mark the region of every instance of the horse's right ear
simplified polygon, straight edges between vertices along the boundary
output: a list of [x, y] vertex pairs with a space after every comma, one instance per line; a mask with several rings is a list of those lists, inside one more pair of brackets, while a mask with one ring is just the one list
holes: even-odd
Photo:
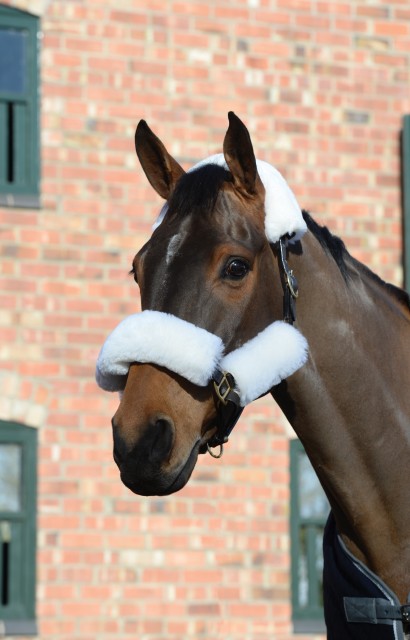
[[161, 197], [168, 200], [173, 192], [177, 180], [185, 173], [183, 169], [174, 158], [170, 155], [161, 141], [151, 130], [145, 121], [141, 120], [138, 125], [135, 134], [135, 144], [136, 152], [142, 167], [151, 185]]

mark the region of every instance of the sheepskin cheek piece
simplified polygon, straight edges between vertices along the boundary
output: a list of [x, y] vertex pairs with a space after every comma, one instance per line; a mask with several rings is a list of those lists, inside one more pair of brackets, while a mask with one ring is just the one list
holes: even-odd
[[125, 388], [126, 378], [130, 365], [135, 362], [156, 364], [176, 373], [195, 384], [201, 386], [206, 386], [212, 378], [214, 372], [217, 368], [231, 373], [235, 379], [242, 407], [251, 402], [297, 370], [307, 361], [307, 342], [300, 332], [292, 326], [281, 321], [274, 322], [255, 337], [236, 350], [224, 356], [224, 345], [219, 337], [195, 325], [170, 314], [149, 310], [131, 315], [122, 321], [107, 338], [98, 357], [96, 371], [96, 379], [99, 386], [106, 391], [121, 391]]

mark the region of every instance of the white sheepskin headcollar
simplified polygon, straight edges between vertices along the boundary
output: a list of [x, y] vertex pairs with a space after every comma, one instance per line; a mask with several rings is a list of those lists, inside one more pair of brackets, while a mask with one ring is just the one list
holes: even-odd
[[[283, 236], [287, 234], [294, 234], [290, 241], [295, 242], [301, 239], [307, 228], [299, 205], [294, 194], [280, 172], [266, 161], [256, 160], [258, 173], [265, 188], [265, 232], [269, 243], [275, 243]], [[228, 169], [223, 153], [210, 156], [196, 164], [188, 171], [193, 171], [202, 167], [207, 164], [215, 164]], [[157, 228], [164, 218], [169, 206], [165, 203], [153, 228]]]
[[176, 373], [199, 386], [206, 386], [212, 378], [214, 372], [217, 368], [231, 373], [235, 379], [242, 407], [251, 402], [297, 370], [307, 361], [307, 342], [300, 332], [292, 326], [281, 321], [274, 322], [247, 343], [225, 356], [223, 355], [224, 345], [219, 337], [173, 315], [155, 311], [146, 310], [128, 317], [119, 324], [107, 338], [98, 357], [96, 369], [96, 379], [99, 386], [108, 391], [122, 391], [125, 387], [126, 377], [131, 363], [135, 362], [156, 364]]

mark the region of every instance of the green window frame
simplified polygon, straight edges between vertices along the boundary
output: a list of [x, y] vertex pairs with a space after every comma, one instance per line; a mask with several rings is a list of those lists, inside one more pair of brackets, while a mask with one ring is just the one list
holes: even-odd
[[38, 64], [39, 32], [39, 18], [30, 13], [0, 4], [0, 180], [0, 206], [29, 207], [39, 207], [40, 199], [39, 104], [39, 68]]
[[292, 619], [295, 633], [320, 633], [325, 632], [323, 609], [322, 584], [323, 559], [322, 544], [324, 528], [330, 509], [327, 499], [300, 441], [291, 439], [290, 443], [291, 501], [290, 525], [291, 537], [291, 573], [292, 595]]
[[402, 145], [402, 192], [403, 214], [404, 236], [403, 264], [404, 270], [404, 286], [410, 294], [410, 115], [405, 115], [403, 118]]
[[37, 475], [37, 430], [18, 423], [0, 421], [0, 635], [37, 635], [37, 628], [35, 610], [36, 566], [36, 521]]

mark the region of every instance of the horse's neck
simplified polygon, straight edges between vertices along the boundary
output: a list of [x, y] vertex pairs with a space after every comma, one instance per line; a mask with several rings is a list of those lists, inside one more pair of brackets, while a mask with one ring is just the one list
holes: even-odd
[[309, 361], [303, 368], [274, 392], [274, 396], [284, 411], [302, 442], [329, 498], [340, 530], [351, 550], [375, 571], [403, 597], [410, 589], [410, 578], [396, 576], [397, 562], [407, 564], [406, 571], [410, 577], [410, 509], [410, 485], [407, 478], [408, 462], [410, 451], [410, 396], [409, 392], [410, 322], [392, 296], [384, 291], [382, 285], [360, 270], [346, 283], [335, 261], [325, 253], [310, 233], [304, 242], [303, 255], [290, 258], [300, 284], [297, 325], [309, 342]]

